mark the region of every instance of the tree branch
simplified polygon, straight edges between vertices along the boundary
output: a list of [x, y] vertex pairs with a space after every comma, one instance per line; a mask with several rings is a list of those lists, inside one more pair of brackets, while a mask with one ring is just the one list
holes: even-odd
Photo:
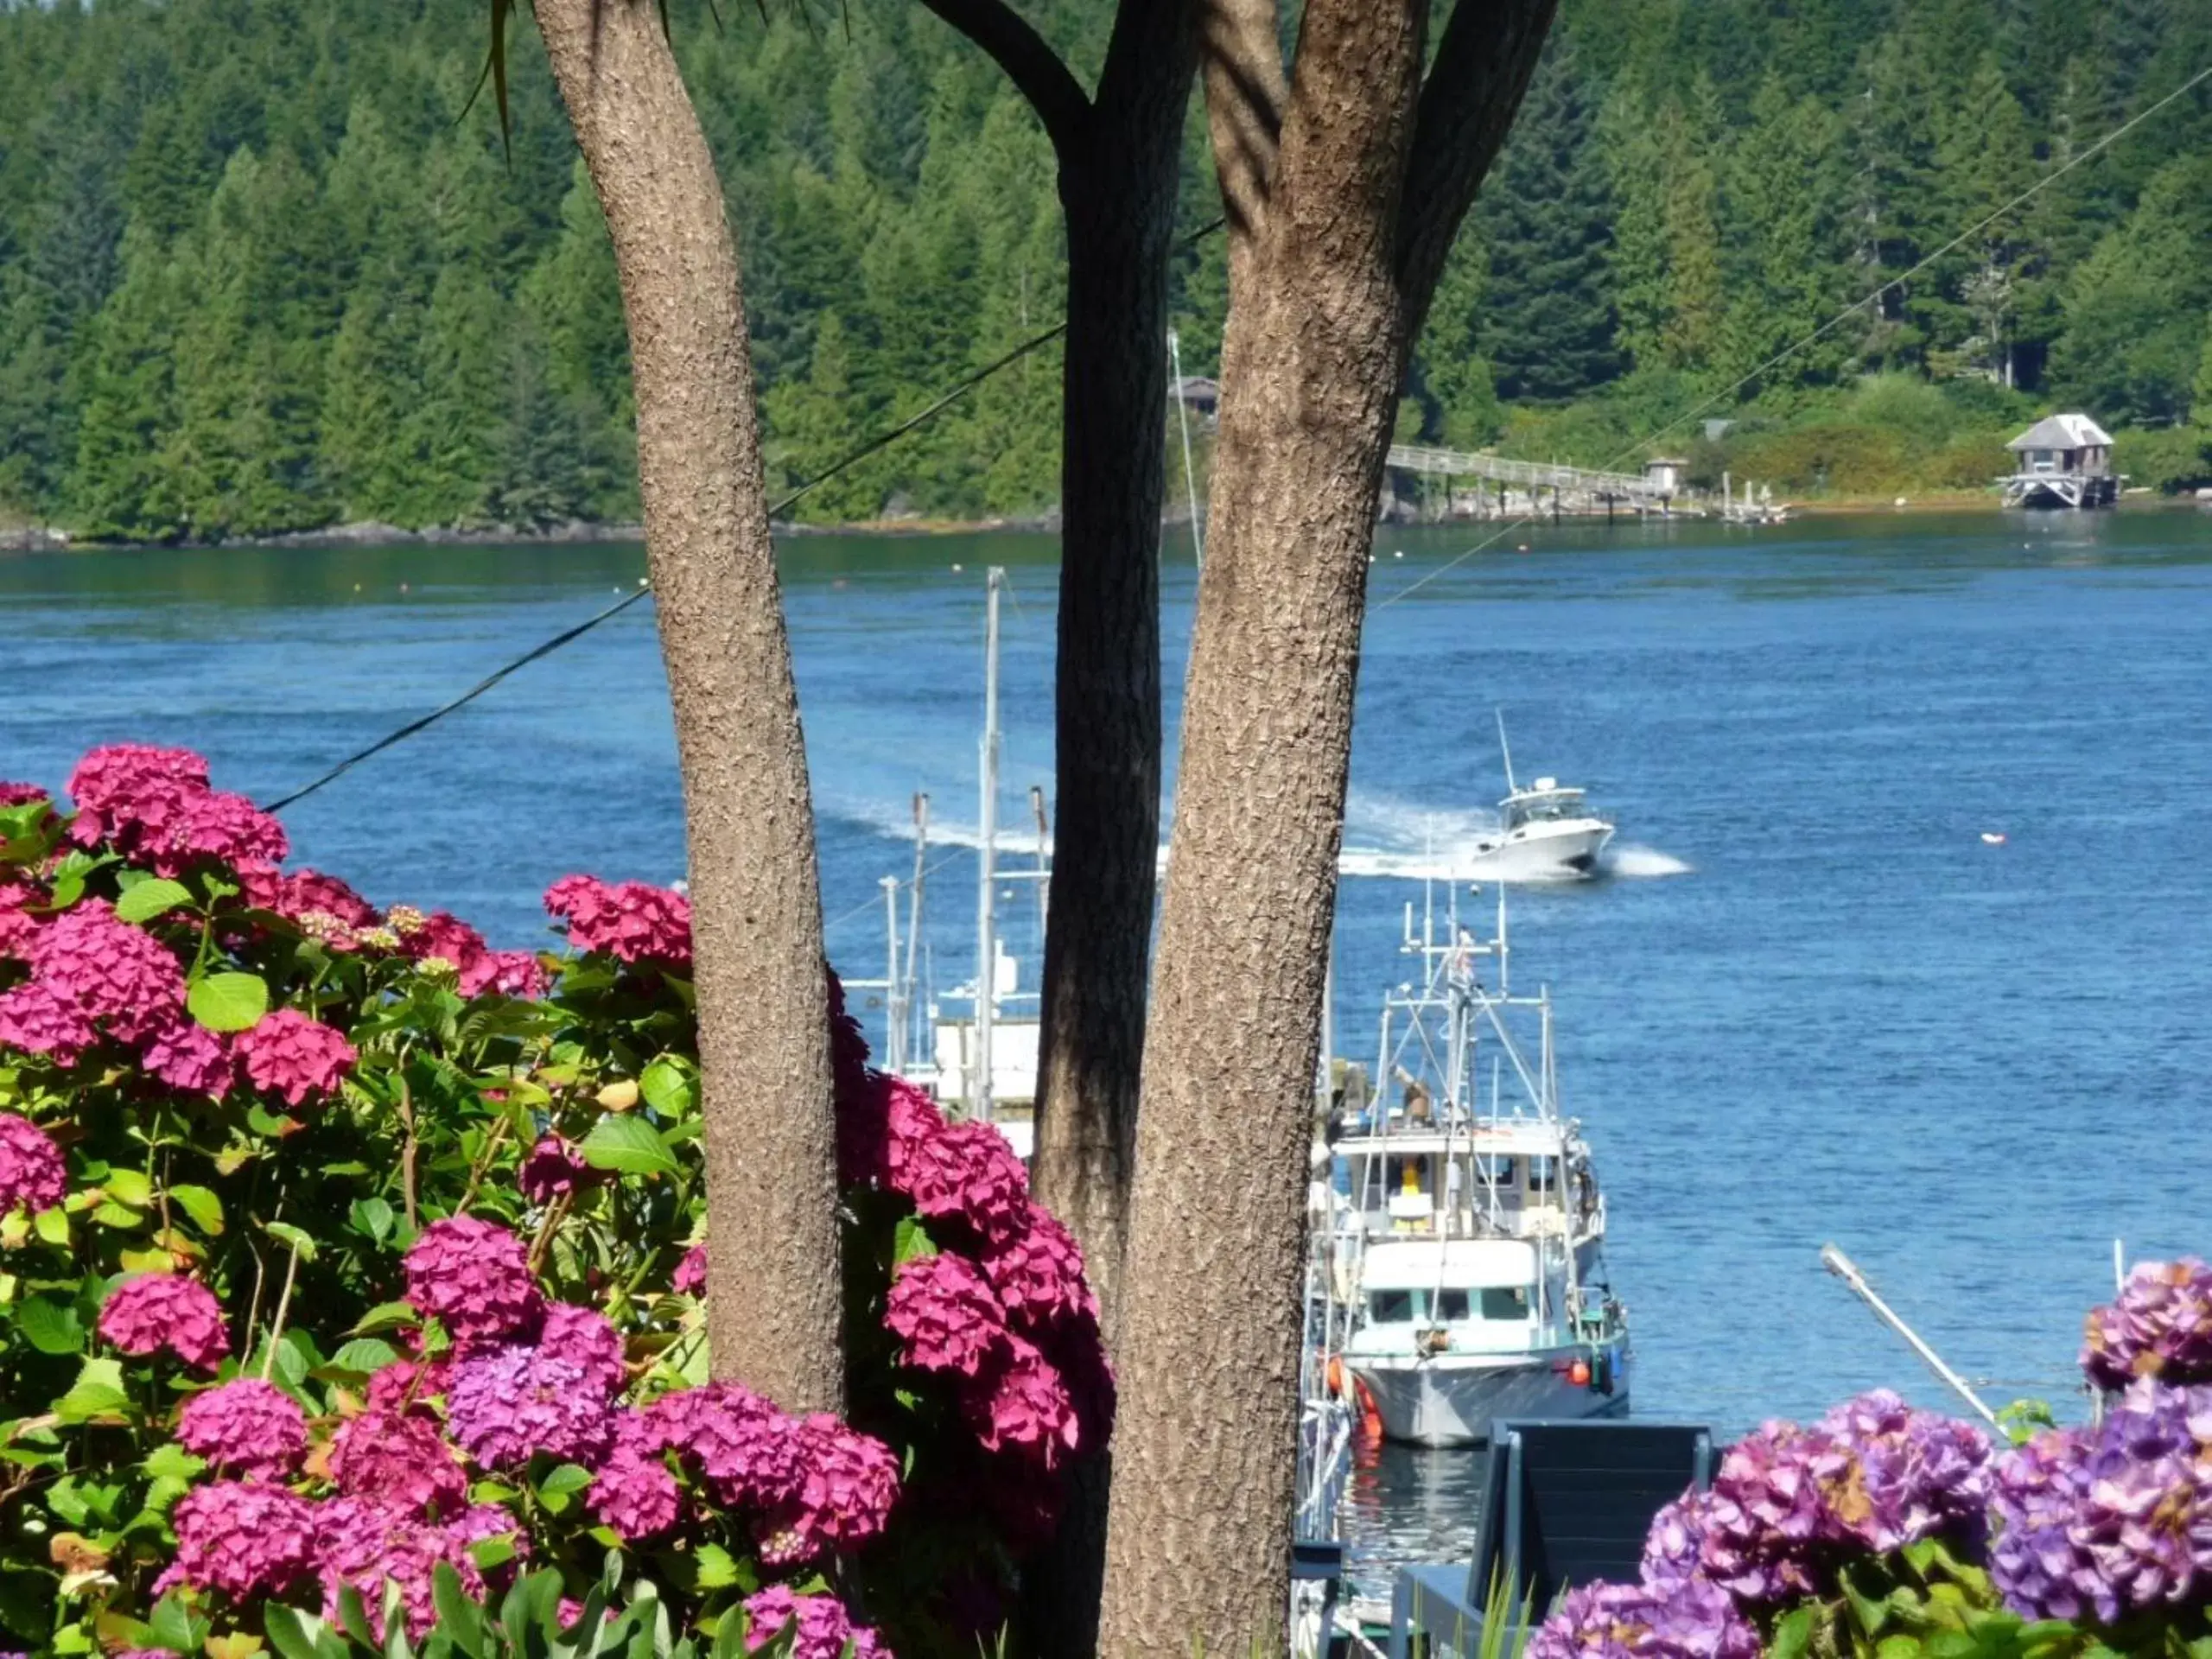
[[1446, 26], [1421, 97], [1399, 222], [1396, 264], [1411, 332], [1416, 338], [1445, 262], [1467, 209], [1510, 130], [1557, 10], [1557, 0], [1459, 0]]
[[1031, 105], [1064, 162], [1078, 147], [1090, 111], [1090, 104], [1074, 76], [1033, 28], [1001, 0], [922, 0], [927, 9], [989, 54]]

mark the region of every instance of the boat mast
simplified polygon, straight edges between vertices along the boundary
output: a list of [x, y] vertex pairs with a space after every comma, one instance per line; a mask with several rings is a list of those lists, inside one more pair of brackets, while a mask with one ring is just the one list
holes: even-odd
[[886, 999], [887, 1058], [893, 1075], [905, 1073], [904, 1046], [905, 1006], [900, 971], [900, 942], [898, 877], [887, 874], [879, 880], [885, 900], [887, 925]]
[[915, 843], [914, 866], [910, 887], [901, 1007], [909, 1023], [908, 1038], [914, 1043], [913, 1057], [918, 1063], [926, 1057], [933, 1064], [935, 1057], [930, 1050], [929, 1033], [919, 1020], [917, 1001], [917, 951], [921, 931], [921, 920], [926, 867], [929, 796], [917, 791], [912, 801]]
[[975, 1014], [975, 1071], [969, 1091], [969, 1116], [985, 1122], [992, 1118], [991, 1084], [992, 1025], [995, 995], [996, 936], [995, 906], [995, 817], [1000, 747], [998, 690], [1000, 645], [1000, 596], [1006, 573], [1001, 567], [989, 567], [987, 577], [985, 715], [980, 766], [978, 927]]
[[1517, 792], [1517, 786], [1515, 782], [1503, 712], [1502, 707], [1495, 711], [1505, 773], [1508, 783], [1509, 795]]

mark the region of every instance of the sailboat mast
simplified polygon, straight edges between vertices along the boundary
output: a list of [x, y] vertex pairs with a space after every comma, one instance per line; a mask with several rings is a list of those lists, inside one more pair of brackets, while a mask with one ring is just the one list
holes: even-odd
[[999, 702], [1000, 631], [1000, 596], [1006, 572], [1000, 567], [989, 567], [987, 580], [985, 714], [980, 766], [978, 925], [975, 1014], [975, 1073], [968, 1096], [971, 1116], [988, 1122], [992, 1116], [992, 1029], [996, 993], [996, 937], [995, 908], [996, 810], [1000, 750]]

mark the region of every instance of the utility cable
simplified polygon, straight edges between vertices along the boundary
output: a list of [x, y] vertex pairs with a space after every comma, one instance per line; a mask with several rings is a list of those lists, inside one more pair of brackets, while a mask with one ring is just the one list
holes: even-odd
[[[1745, 387], [1819, 341], [1855, 315], [1878, 302], [1884, 295], [1906, 283], [2021, 206], [2212, 76], [2212, 65], [2208, 65], [2183, 84], [2117, 127], [1907, 270], [1887, 279], [1807, 335], [1779, 351], [1745, 375], [1646, 435], [1596, 470], [1611, 471], [1624, 464], [1643, 448], [1672, 434], [1724, 401], [1732, 403]], [[1376, 611], [1400, 602], [1539, 517], [1533, 507], [1502, 525], [1493, 533], [1370, 607]]]

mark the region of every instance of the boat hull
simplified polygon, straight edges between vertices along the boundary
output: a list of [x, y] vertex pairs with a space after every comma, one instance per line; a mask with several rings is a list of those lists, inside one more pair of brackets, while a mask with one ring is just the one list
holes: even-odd
[[1629, 1403], [1629, 1355], [1624, 1348], [1613, 1350], [1611, 1393], [1573, 1382], [1565, 1368], [1588, 1351], [1580, 1348], [1525, 1356], [1445, 1356], [1421, 1358], [1370, 1357], [1352, 1359], [1351, 1368], [1371, 1397], [1386, 1440], [1425, 1447], [1455, 1447], [1487, 1444], [1492, 1421], [1501, 1418], [1575, 1419], [1625, 1414]]
[[1537, 825], [1497, 842], [1480, 843], [1463, 873], [1471, 879], [1527, 882], [1585, 879], [1596, 874], [1601, 852], [1615, 833], [1612, 826], [1599, 820]]

